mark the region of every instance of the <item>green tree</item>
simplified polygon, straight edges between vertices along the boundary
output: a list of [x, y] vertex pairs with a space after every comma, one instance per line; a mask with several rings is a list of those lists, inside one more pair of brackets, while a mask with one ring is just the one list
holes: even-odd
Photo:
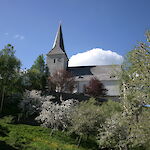
[[36, 60], [35, 59], [33, 66], [32, 64], [31, 70], [34, 69], [39, 70], [41, 74], [42, 72], [44, 74], [46, 69], [45, 60], [44, 59], [44, 55], [42, 54], [38, 56]]
[[20, 80], [19, 73], [21, 63], [19, 59], [16, 58], [14, 48], [12, 45], [8, 44], [0, 52], [0, 86], [2, 90], [0, 91], [1, 103], [0, 112], [2, 112], [4, 99], [6, 98], [4, 97], [10, 95], [8, 94], [12, 94], [18, 89], [19, 91], [18, 84], [20, 84], [19, 78]]
[[39, 55], [32, 66], [27, 72], [24, 76], [25, 81], [26, 85], [26, 88], [30, 90], [34, 89], [39, 90], [40, 90], [44, 91], [46, 87], [47, 81], [48, 73], [44, 58], [44, 57], [43, 53], [42, 55]]

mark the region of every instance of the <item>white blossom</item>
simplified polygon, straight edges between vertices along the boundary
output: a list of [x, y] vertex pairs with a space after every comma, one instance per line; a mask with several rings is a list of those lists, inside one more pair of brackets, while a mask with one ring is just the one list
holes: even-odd
[[42, 111], [41, 111], [39, 116], [35, 119], [38, 120], [43, 123], [41, 124], [46, 127], [50, 127], [54, 129], [60, 129], [65, 130], [68, 126], [70, 122], [71, 112], [73, 111], [73, 107], [78, 103], [77, 101], [73, 99], [69, 99], [69, 100], [64, 101], [60, 104], [56, 103], [52, 103], [54, 102], [48, 100], [44, 102], [43, 103], [42, 107]]
[[41, 107], [44, 101], [52, 100], [55, 97], [51, 96], [41, 96], [41, 91], [34, 90], [30, 91], [27, 90], [24, 94], [23, 98], [24, 99], [20, 102], [19, 107], [22, 111], [24, 113], [28, 116], [28, 115], [32, 115], [32, 114], [40, 112], [42, 107]]

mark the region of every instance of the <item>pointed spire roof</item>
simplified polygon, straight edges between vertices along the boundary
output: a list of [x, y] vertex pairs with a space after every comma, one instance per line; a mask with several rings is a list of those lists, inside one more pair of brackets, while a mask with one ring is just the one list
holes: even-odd
[[48, 54], [65, 54], [68, 59], [66, 52], [65, 51], [63, 37], [61, 24], [60, 23], [55, 39], [55, 41], [54, 41], [52, 49]]
[[60, 24], [57, 32], [53, 46], [54, 47], [52, 48], [59, 47], [65, 52], [63, 38], [62, 29], [61, 24]]

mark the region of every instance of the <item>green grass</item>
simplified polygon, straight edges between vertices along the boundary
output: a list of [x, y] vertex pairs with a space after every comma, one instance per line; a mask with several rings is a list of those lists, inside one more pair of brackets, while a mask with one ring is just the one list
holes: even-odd
[[92, 142], [92, 144], [88, 142], [86, 144], [85, 140], [78, 149], [77, 144], [77, 143], [74, 138], [73, 138], [66, 133], [65, 132], [55, 131], [53, 135], [51, 137], [50, 135], [51, 129], [46, 128], [38, 126], [34, 126], [22, 124], [11, 124], [9, 120], [11, 120], [11, 118], [7, 117], [4, 119], [0, 119], [0, 150], [10, 150], [8, 149], [17, 150], [94, 150], [97, 148], [96, 147]]

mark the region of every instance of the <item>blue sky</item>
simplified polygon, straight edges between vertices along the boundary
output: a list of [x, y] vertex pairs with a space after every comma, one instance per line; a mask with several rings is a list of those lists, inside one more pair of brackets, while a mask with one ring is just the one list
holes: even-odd
[[145, 37], [144, 34], [146, 30], [150, 29], [150, 0], [0, 0], [0, 50], [8, 43], [9, 43], [15, 46], [16, 53], [17, 57], [21, 60], [23, 65], [22, 68], [29, 68], [33, 63], [37, 56], [41, 54], [46, 54], [52, 47], [54, 41], [58, 26], [60, 21], [62, 22], [63, 34], [64, 36], [65, 48], [69, 58], [73, 55], [87, 51], [96, 48], [100, 48], [104, 50], [110, 50], [124, 56], [127, 52], [134, 48], [134, 47], [138, 41], [145, 41]]

